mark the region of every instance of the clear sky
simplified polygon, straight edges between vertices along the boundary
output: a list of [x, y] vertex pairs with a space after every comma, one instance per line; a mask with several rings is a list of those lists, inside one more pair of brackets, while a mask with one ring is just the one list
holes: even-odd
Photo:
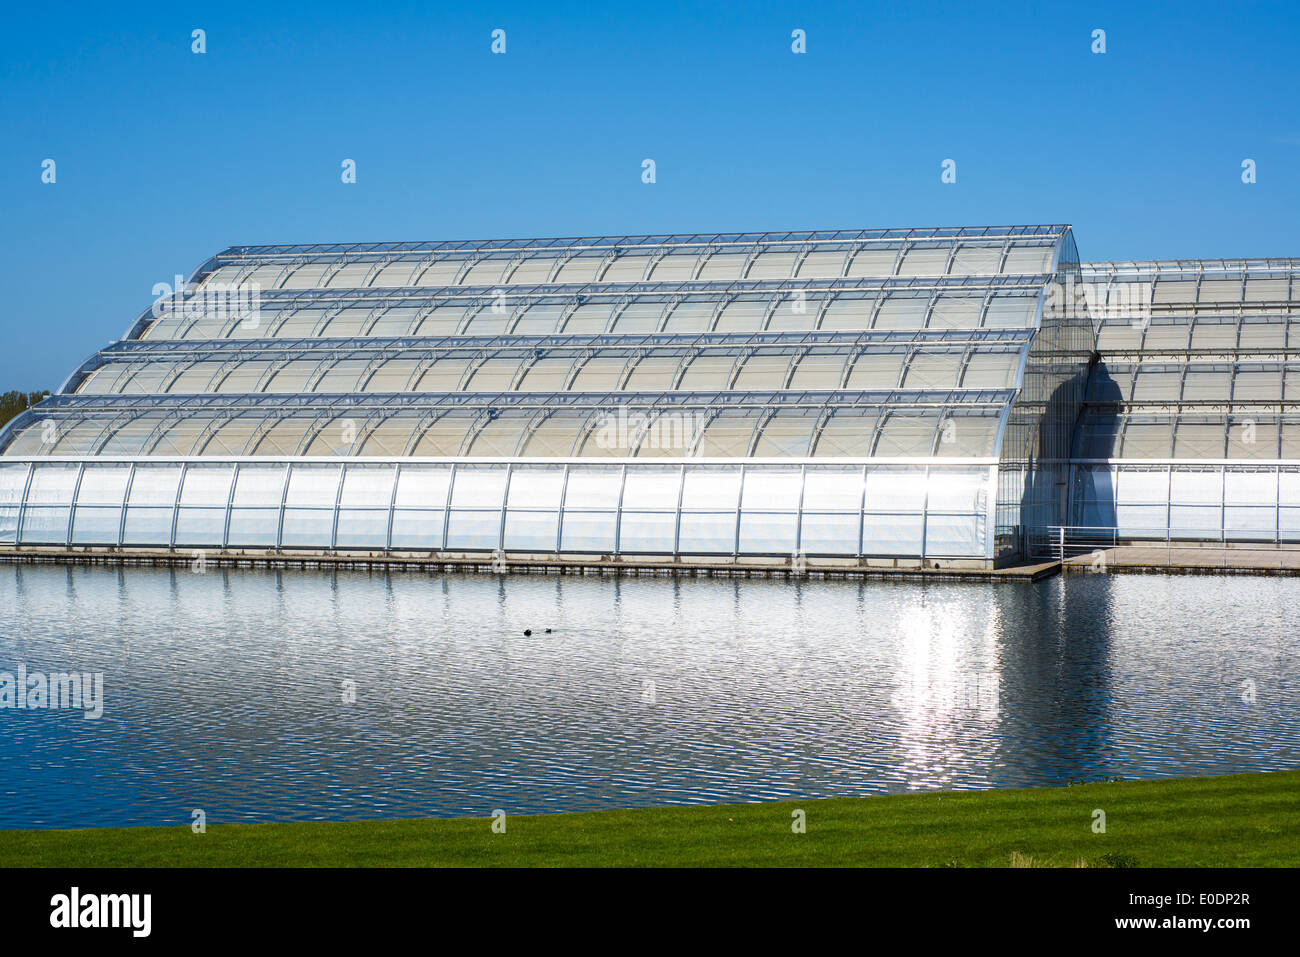
[[[1018, 4], [893, 3], [696, 5], [652, 3], [374, 3], [147, 5], [10, 4], [0, 36], [0, 212], [3, 216], [0, 388], [55, 388], [81, 359], [117, 336], [151, 301], [151, 289], [228, 245], [1012, 223], [1071, 223], [1084, 259], [1300, 256], [1300, 4]], [[506, 30], [506, 53], [492, 54], [492, 30]], [[943, 160], [956, 161], [957, 182], [940, 182]], [[194, 29], [206, 30], [206, 54], [191, 52]], [[1257, 183], [1243, 184], [1241, 163], [1256, 161]], [[806, 31], [806, 54], [791, 52], [794, 29]], [[356, 183], [340, 181], [345, 158], [356, 161]], [[645, 158], [656, 161], [656, 183], [641, 182]], [[1092, 53], [1094, 29], [1105, 29], [1106, 53]], [[45, 159], [56, 161], [54, 184], [41, 182]]]

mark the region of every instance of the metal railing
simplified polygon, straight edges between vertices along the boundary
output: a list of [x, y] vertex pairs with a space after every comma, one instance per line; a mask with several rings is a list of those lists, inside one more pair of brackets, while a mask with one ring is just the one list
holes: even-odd
[[1184, 528], [1145, 528], [1102, 526], [1040, 526], [1029, 528], [1026, 533], [1027, 552], [1030, 557], [1051, 558], [1061, 561], [1112, 549], [1164, 549], [1171, 560], [1174, 552], [1213, 551], [1228, 553], [1246, 551], [1300, 551], [1300, 538], [1288, 540], [1268, 533], [1228, 532], [1200, 533]]

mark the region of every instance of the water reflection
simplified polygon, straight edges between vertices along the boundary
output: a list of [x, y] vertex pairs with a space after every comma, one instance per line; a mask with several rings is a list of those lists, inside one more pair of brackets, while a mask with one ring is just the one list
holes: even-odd
[[106, 714], [93, 722], [68, 712], [0, 710], [0, 827], [187, 824], [191, 808], [203, 808], [212, 822], [537, 812], [590, 808], [879, 793], [918, 789], [1053, 785], [1075, 778], [1200, 774], [1297, 766], [1300, 734], [1295, 718], [1297, 659], [1284, 609], [1300, 598], [1300, 581], [1286, 579], [1083, 576], [1032, 586], [588, 577], [158, 570], [5, 566], [0, 572], [0, 671], [103, 671]]

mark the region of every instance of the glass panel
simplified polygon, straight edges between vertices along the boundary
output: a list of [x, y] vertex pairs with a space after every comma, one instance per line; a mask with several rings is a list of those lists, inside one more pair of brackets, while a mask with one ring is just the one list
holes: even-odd
[[561, 535], [561, 547], [563, 551], [607, 554], [614, 551], [617, 522], [615, 512], [588, 512], [565, 510]]
[[[861, 354], [854, 363], [844, 387], [850, 390], [877, 391], [891, 391], [899, 387], [900, 374], [906, 354], [901, 352], [875, 354]], [[907, 388], [917, 388], [908, 384]]]
[[741, 483], [741, 471], [737, 469], [688, 469], [685, 473], [685, 482], [682, 495], [682, 509], [727, 509], [735, 512]]
[[[857, 512], [861, 510], [864, 490], [863, 470], [857, 469], [849, 470], [809, 468], [806, 472], [803, 510], [850, 511]], [[853, 538], [856, 549], [856, 531]]]
[[847, 410], [835, 412], [822, 428], [813, 451], [815, 457], [834, 457], [857, 458], [870, 455], [877, 421], [876, 413], [862, 414]]
[[919, 415], [894, 413], [887, 416], [881, 427], [880, 436], [875, 449], [875, 455], [880, 457], [931, 456], [935, 440], [936, 420], [930, 415]]
[[452, 508], [485, 508], [497, 510], [501, 508], [505, 494], [507, 473], [505, 467], [475, 467], [463, 466], [457, 469], [452, 501]]
[[523, 508], [538, 509], [558, 509], [561, 503], [564, 475], [562, 467], [541, 468], [515, 467], [512, 471], [509, 488], [508, 506], [513, 509]]
[[874, 329], [921, 329], [925, 322], [925, 316], [929, 303], [926, 299], [893, 297], [882, 304], [875, 321]]
[[678, 552], [683, 554], [732, 553], [736, 549], [737, 515], [733, 511], [721, 513], [683, 513], [681, 517]]
[[798, 517], [797, 513], [742, 513], [740, 525], [739, 552], [743, 554], [793, 555], [797, 549]]
[[741, 502], [742, 510], [760, 510], [795, 511], [799, 508], [801, 492], [803, 486], [802, 477], [799, 471], [772, 471], [756, 469], [749, 469], [745, 472]]
[[858, 550], [859, 513], [813, 513], [805, 512], [802, 517], [800, 549], [808, 555], [856, 555]]
[[926, 488], [923, 471], [906, 469], [869, 469], [866, 478], [866, 508], [870, 511], [914, 510], [919, 511], [924, 507]]
[[654, 509], [677, 510], [680, 485], [680, 470], [653, 470], [628, 468], [622, 504], [623, 510]]
[[863, 554], [873, 556], [902, 556], [915, 557], [922, 554], [923, 516], [919, 514], [868, 514], [863, 518]]
[[925, 552], [927, 556], [960, 557], [980, 557], [984, 555], [982, 522], [979, 516], [956, 516], [928, 514], [927, 519]]
[[650, 513], [629, 511], [625, 508], [621, 517], [619, 547], [620, 553], [669, 553], [673, 551], [677, 517], [675, 512]]
[[695, 454], [701, 457], [743, 457], [747, 455], [758, 419], [754, 413], [724, 413], [713, 418], [706, 427], [700, 440]]

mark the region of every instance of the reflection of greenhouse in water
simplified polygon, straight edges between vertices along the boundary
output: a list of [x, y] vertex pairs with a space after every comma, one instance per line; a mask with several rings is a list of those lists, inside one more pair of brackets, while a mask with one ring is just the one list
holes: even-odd
[[178, 296], [157, 304], [71, 374], [59, 392], [0, 431], [0, 549], [158, 554], [175, 548], [256, 558], [322, 555], [459, 559], [503, 553], [508, 561], [877, 566], [985, 567], [1020, 557], [1028, 530], [1064, 524], [1116, 526], [1126, 534], [1283, 537], [1300, 532], [1300, 434], [1286, 349], [1300, 347], [1291, 262], [1080, 264], [1068, 226], [1033, 226], [474, 242], [234, 247], [205, 262]]

